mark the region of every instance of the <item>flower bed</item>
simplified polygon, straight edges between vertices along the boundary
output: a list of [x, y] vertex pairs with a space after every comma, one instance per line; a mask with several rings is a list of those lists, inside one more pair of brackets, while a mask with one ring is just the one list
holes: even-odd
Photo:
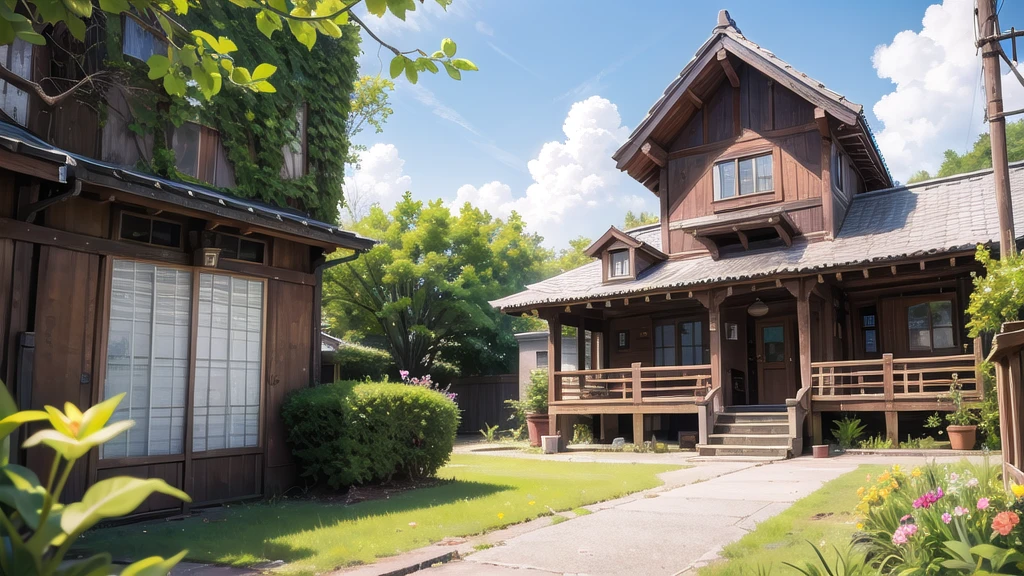
[[867, 476], [867, 485], [858, 489], [860, 520], [857, 527], [862, 533], [855, 539], [866, 548], [866, 561], [882, 574], [950, 574], [971, 573], [1024, 574], [1024, 559], [1020, 516], [1024, 511], [1024, 486], [1014, 486], [1010, 495], [1004, 491], [998, 468], [986, 462], [981, 465], [940, 466], [934, 464], [906, 471], [897, 465], [875, 477]]

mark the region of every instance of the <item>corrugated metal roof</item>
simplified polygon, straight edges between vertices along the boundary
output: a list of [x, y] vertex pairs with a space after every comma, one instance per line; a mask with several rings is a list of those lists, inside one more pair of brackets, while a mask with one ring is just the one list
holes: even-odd
[[[709, 256], [667, 261], [653, 265], [632, 281], [604, 284], [598, 261], [527, 287], [525, 291], [493, 301], [491, 305], [503, 309], [517, 309], [541, 304], [551, 305], [653, 292], [790, 274], [814, 272], [970, 250], [979, 244], [999, 243], [999, 224], [996, 212], [992, 171], [987, 170], [862, 194], [855, 197], [840, 231], [834, 240], [813, 242], [797, 241], [791, 247], [760, 250], [727, 255], [716, 261]], [[1018, 206], [1024, 206], [1024, 162], [1010, 165], [1011, 195]], [[1024, 210], [1016, 210], [1015, 230], [1024, 231]], [[651, 234], [645, 227], [640, 234]]]
[[195, 200], [195, 208], [222, 217], [249, 220], [255, 217], [260, 225], [317, 241], [358, 250], [366, 250], [374, 245], [375, 241], [344, 230], [332, 224], [317, 220], [306, 214], [296, 210], [274, 206], [250, 199], [244, 199], [200, 185], [171, 180], [66, 151], [51, 145], [20, 126], [0, 121], [0, 146], [13, 152], [65, 165], [70, 177], [120, 190], [125, 192], [159, 200], [176, 200], [178, 204]]

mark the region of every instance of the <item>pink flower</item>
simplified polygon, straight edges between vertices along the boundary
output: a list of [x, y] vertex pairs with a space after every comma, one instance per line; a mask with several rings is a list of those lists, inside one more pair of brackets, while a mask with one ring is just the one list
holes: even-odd
[[896, 545], [901, 545], [907, 543], [909, 538], [916, 533], [918, 529], [917, 524], [904, 524], [897, 528], [892, 537], [892, 542]]
[[966, 484], [967, 487], [977, 487], [979, 484], [979, 480], [976, 478], [971, 478]]
[[954, 514], [959, 517], [964, 515], [968, 513], [970, 511], [966, 508], [960, 507], [961, 506], [956, 506], [954, 510]]
[[907, 520], [912, 518], [913, 517], [909, 514], [907, 514], [902, 517], [900, 521], [901, 523], [905, 523]]
[[1017, 514], [1011, 511], [1005, 511], [998, 514], [992, 522], [992, 529], [996, 532], [1003, 536], [1007, 536], [1020, 521], [1020, 520]]
[[980, 510], [984, 510], [988, 508], [989, 506], [989, 499], [987, 498], [980, 498], [977, 503], [977, 509]]
[[928, 508], [944, 496], [944, 492], [940, 486], [936, 491], [925, 493], [913, 502], [913, 506], [915, 509], [920, 508]]
[[400, 370], [399, 373], [402, 380], [404, 380], [408, 379], [410, 372], [407, 370]]
[[949, 478], [950, 482], [955, 482], [959, 479], [959, 475], [956, 473], [950, 473]]
[[947, 512], [941, 516], [942, 521], [946, 524], [950, 523], [952, 519], [952, 516]]

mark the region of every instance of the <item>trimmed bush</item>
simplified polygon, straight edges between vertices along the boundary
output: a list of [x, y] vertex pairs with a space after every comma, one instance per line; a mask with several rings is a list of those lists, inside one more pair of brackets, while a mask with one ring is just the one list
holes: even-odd
[[323, 362], [337, 364], [340, 368], [340, 379], [345, 380], [364, 380], [381, 381], [389, 376], [394, 377], [398, 375], [389, 352], [382, 349], [343, 341], [336, 351], [323, 354]]
[[326, 483], [334, 489], [360, 484], [387, 482], [396, 476], [413, 479], [431, 476], [449, 460], [460, 417], [457, 405], [438, 392], [424, 387], [402, 384], [340, 382], [297, 391], [289, 396], [282, 408], [282, 416], [288, 431], [288, 442], [301, 467], [302, 475], [318, 483]]

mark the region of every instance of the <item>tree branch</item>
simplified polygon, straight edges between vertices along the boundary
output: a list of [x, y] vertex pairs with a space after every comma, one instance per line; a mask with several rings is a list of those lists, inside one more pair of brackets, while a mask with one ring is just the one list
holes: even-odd
[[382, 46], [393, 52], [396, 56], [418, 52], [417, 50], [401, 51], [395, 47], [385, 42], [379, 37], [355, 14], [351, 12], [349, 18], [360, 26], [369, 35]]
[[1, 65], [0, 66], [0, 79], [17, 88], [23, 91], [32, 93], [36, 96], [45, 104], [50, 107], [57, 105], [86, 84], [92, 85], [93, 80], [102, 76], [106, 75], [107, 71], [102, 71], [91, 74], [80, 80], [67, 90], [55, 95], [49, 95], [40, 84], [26, 79]]
[[[275, 8], [268, 3], [263, 5], [263, 8], [284, 18], [299, 21], [316, 21], [331, 20], [343, 14], [352, 10], [362, 0], [356, 0], [355, 2], [331, 14], [322, 16], [312, 16], [306, 17], [293, 15]], [[350, 15], [350, 18], [354, 18], [354, 15]]]

